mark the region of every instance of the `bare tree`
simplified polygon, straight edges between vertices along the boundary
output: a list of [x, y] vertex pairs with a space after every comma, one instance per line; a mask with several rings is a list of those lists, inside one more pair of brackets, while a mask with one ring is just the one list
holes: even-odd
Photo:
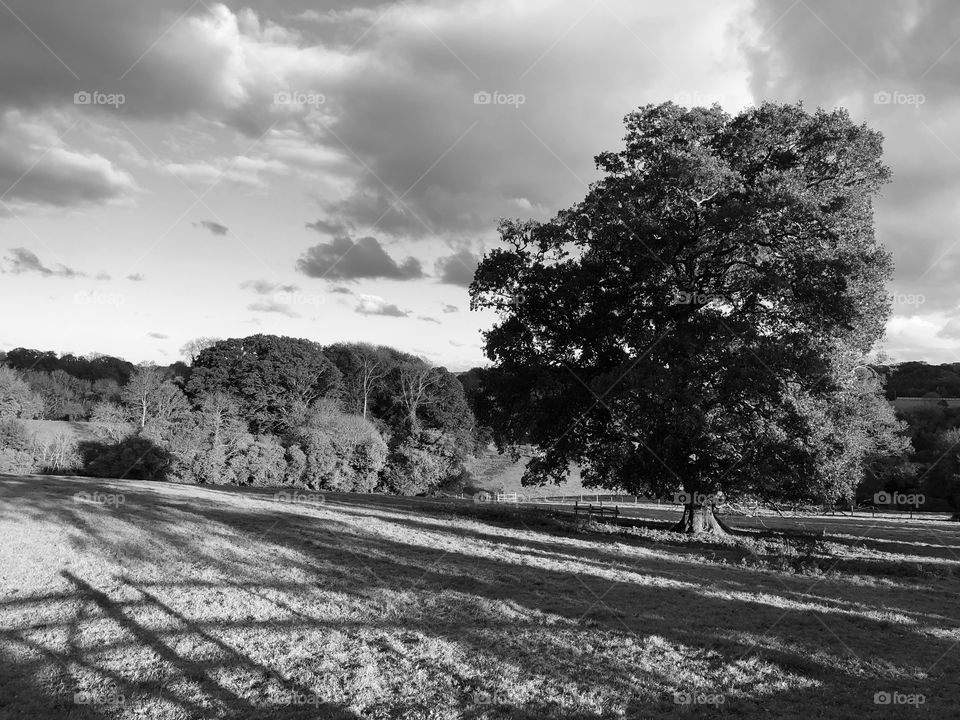
[[198, 356], [202, 351], [218, 342], [220, 338], [215, 338], [202, 336], [191, 340], [185, 343], [179, 350], [187, 362], [193, 364]]
[[420, 408], [433, 402], [430, 391], [438, 384], [440, 377], [436, 370], [424, 361], [411, 361], [399, 366], [399, 380], [401, 400], [406, 411], [411, 428], [414, 432], [419, 432], [419, 425], [418, 412]]
[[358, 350], [360, 361], [360, 372], [358, 378], [360, 393], [362, 400], [362, 416], [366, 419], [368, 415], [369, 400], [378, 383], [387, 375], [389, 368], [383, 361], [382, 357], [372, 346], [361, 346]]

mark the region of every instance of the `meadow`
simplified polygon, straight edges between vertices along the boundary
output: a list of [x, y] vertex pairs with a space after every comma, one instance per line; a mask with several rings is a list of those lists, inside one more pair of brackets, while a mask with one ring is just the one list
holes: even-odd
[[950, 717], [957, 706], [960, 539], [955, 523], [906, 524], [888, 519], [833, 527], [822, 536], [753, 532], [713, 541], [670, 533], [656, 520], [628, 529], [576, 523], [538, 511], [428, 499], [363, 495], [32, 476], [0, 478], [0, 718], [391, 718]]

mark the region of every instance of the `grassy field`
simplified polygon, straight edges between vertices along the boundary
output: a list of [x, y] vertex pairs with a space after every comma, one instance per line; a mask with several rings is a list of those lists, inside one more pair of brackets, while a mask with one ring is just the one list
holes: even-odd
[[909, 524], [882, 519], [788, 542], [776, 534], [752, 534], [714, 542], [674, 535], [653, 524], [628, 530], [576, 526], [538, 513], [425, 500], [349, 495], [276, 498], [275, 491], [84, 479], [2, 477], [0, 492], [0, 718], [646, 718], [691, 717], [848, 718], [955, 717], [960, 699], [960, 605], [960, 531], [946, 523]]
[[610, 491], [583, 488], [580, 472], [578, 466], [572, 466], [570, 474], [566, 482], [558, 486], [553, 485], [542, 487], [523, 487], [521, 481], [526, 462], [524, 459], [514, 462], [508, 454], [500, 454], [492, 447], [476, 457], [470, 457], [465, 465], [470, 477], [468, 484], [474, 488], [495, 492], [518, 493], [530, 498], [560, 495], [575, 495], [583, 493], [606, 493]]

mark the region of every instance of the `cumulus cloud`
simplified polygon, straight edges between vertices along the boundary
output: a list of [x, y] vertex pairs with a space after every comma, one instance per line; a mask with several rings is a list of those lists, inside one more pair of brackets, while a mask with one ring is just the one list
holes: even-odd
[[381, 297], [375, 295], [361, 294], [359, 297], [359, 302], [355, 308], [355, 312], [366, 315], [376, 315], [392, 317], [408, 317], [411, 312], [401, 310], [397, 305], [388, 303]]
[[440, 282], [450, 284], [467, 287], [472, 283], [476, 269], [479, 263], [479, 258], [468, 250], [464, 249], [445, 257], [439, 258], [435, 264], [435, 270]]
[[136, 273], [132, 274], [126, 275], [126, 279], [132, 281], [137, 282], [141, 282], [145, 280], [144, 276], [140, 273]]
[[70, 207], [101, 203], [130, 197], [136, 188], [131, 176], [100, 154], [74, 149], [63, 140], [55, 126], [38, 116], [29, 116], [11, 109], [0, 117], [0, 195], [6, 205]]
[[412, 257], [408, 257], [399, 263], [391, 257], [375, 238], [369, 236], [360, 238], [355, 242], [344, 236], [334, 238], [328, 243], [321, 243], [309, 248], [297, 262], [297, 269], [309, 277], [348, 281], [363, 279], [413, 280], [424, 277], [420, 261]]
[[12, 274], [20, 274], [31, 273], [46, 277], [55, 277], [68, 278], [85, 277], [85, 274], [67, 266], [59, 264], [52, 268], [45, 265], [36, 254], [25, 248], [20, 247], [11, 249], [6, 258], [6, 266], [3, 271]]
[[442, 304], [442, 312], [446, 314], [454, 313], [459, 312], [459, 308], [457, 306], [449, 304]]
[[147, 336], [154, 339], [169, 339], [169, 335], [157, 332], [147, 332]]
[[433, 317], [420, 315], [421, 316], [417, 316], [417, 319], [423, 321], [437, 324], [441, 324], [439, 320]]

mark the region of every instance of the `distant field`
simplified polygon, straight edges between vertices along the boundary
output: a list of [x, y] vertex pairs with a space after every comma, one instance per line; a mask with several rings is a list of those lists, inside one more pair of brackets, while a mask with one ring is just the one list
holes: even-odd
[[494, 492], [520, 493], [528, 497], [538, 497], [560, 495], [573, 495], [585, 493], [594, 494], [598, 492], [608, 493], [611, 491], [583, 488], [580, 471], [577, 466], [571, 466], [571, 473], [566, 482], [559, 486], [555, 485], [524, 487], [521, 482], [527, 459], [523, 458], [514, 463], [508, 454], [501, 455], [491, 448], [478, 457], [470, 459], [467, 463], [467, 469], [471, 476], [470, 485]]
[[51, 440], [60, 435], [80, 441], [96, 441], [98, 438], [89, 422], [73, 421], [38, 420], [20, 420], [30, 435], [36, 435], [39, 440]]
[[0, 718], [198, 720], [202, 718], [395, 718], [449, 720], [457, 718], [864, 718], [955, 717], [960, 697], [960, 606], [960, 534], [953, 525], [928, 523], [914, 527], [895, 521], [836, 523], [822, 539], [786, 544], [775, 537], [742, 537], [710, 543], [653, 529], [614, 534], [608, 527], [584, 533], [539, 514], [457, 502], [366, 495], [276, 496], [275, 491], [49, 477], [0, 479]]

